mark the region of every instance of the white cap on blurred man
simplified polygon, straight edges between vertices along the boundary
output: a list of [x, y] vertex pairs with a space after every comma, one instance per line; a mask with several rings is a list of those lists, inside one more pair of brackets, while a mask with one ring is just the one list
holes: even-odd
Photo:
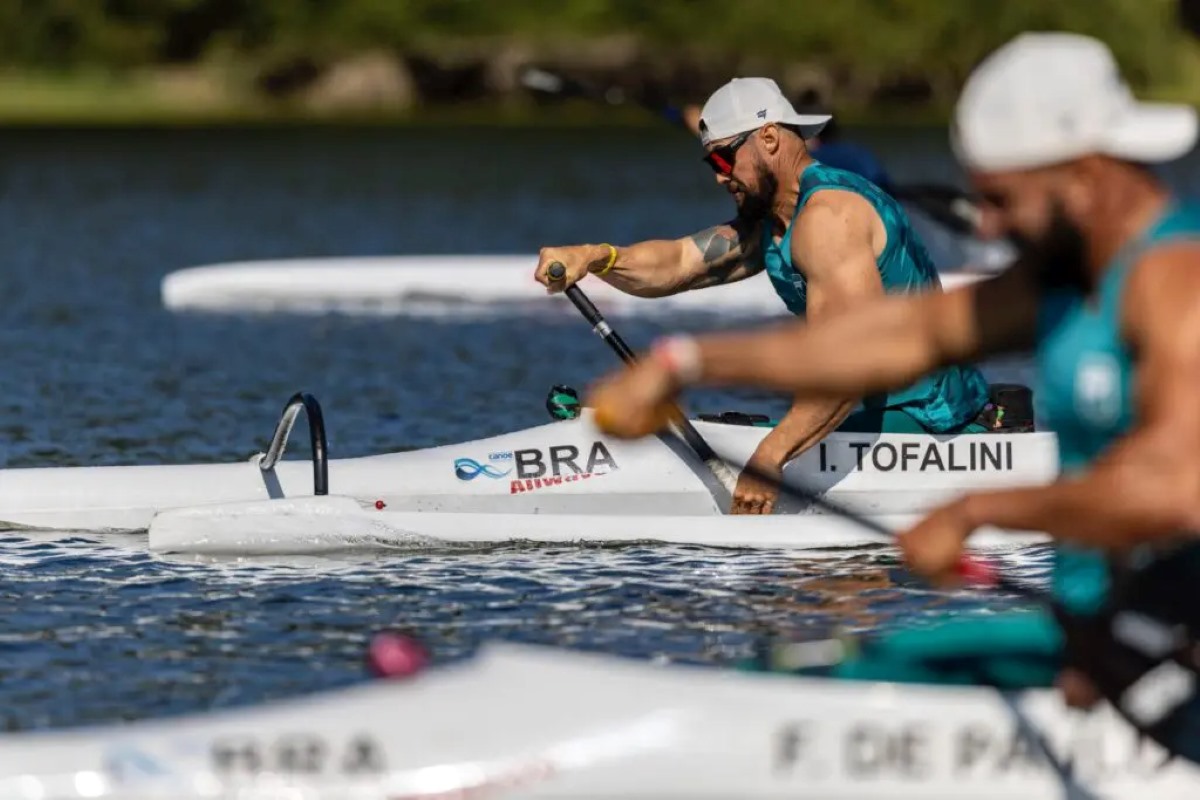
[[704, 145], [759, 128], [769, 123], [798, 126], [804, 139], [815, 137], [832, 117], [826, 114], [798, 114], [773, 79], [758, 78], [734, 78], [711, 95], [701, 111], [700, 126], [701, 139]]
[[1094, 38], [1070, 33], [1023, 33], [992, 53], [971, 74], [958, 100], [951, 142], [960, 161], [967, 168], [986, 172], [1027, 169], [1052, 165], [1097, 153], [1137, 163], [1157, 163], [1176, 159], [1191, 151], [1197, 140], [1197, 113], [1189, 106], [1138, 102], [1125, 82], [1109, 47]]

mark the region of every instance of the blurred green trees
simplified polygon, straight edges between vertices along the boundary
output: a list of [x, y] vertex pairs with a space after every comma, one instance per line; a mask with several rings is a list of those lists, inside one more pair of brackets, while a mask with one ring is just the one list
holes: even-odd
[[330, 52], [366, 46], [402, 47], [463, 38], [513, 37], [534, 43], [627, 32], [665, 47], [687, 44], [725, 55], [752, 52], [778, 59], [828, 58], [845, 67], [878, 70], [923, 68], [961, 72], [988, 50], [1021, 30], [1056, 28], [1098, 34], [1120, 52], [1128, 67], [1147, 79], [1168, 66], [1169, 55], [1182, 41], [1173, 24], [1173, 0], [830, 0], [821, 3], [792, 0], [8, 0], [0, 5], [0, 61], [9, 65], [52, 67], [94, 63], [115, 66], [196, 60], [212, 47], [230, 47], [249, 55], [279, 46], [309, 46]]
[[972, 67], [988, 51], [1024, 29], [1059, 29], [1091, 33], [1109, 42], [1135, 86], [1177, 95], [1200, 96], [1198, 46], [1174, 25], [1175, 0], [733, 0], [5, 0], [0, 3], [0, 73], [122, 73], [137, 69], [215, 64], [234, 65], [250, 74], [303, 60], [319, 66], [368, 50], [392, 52], [401, 57], [437, 58], [440, 53], [520, 47], [526, 53], [571, 53], [574, 47], [616, 38], [633, 43], [642, 63], [700, 65], [716, 72], [767, 72], [814, 65], [838, 87], [866, 87], [846, 94], [863, 102], [881, 84], [909, 80], [924, 87], [921, 101], [944, 106]]

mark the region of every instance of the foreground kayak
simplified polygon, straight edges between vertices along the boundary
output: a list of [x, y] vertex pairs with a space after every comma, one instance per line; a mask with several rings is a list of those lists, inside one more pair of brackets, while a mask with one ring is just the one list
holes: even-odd
[[[689, 449], [669, 434], [630, 442], [604, 436], [593, 426], [588, 408], [581, 417], [481, 440], [414, 451], [327, 461], [322, 413], [314, 397], [298, 394], [289, 404], [266, 453], [242, 463], [25, 469], [6, 470], [0, 483], [0, 519], [8, 528], [33, 527], [66, 530], [151, 530], [151, 546], [174, 551], [238, 552], [317, 552], [418, 542], [422, 539], [483, 542], [515, 539], [582, 540], [578, 531], [590, 530], [596, 540], [655, 539], [729, 545], [739, 541], [732, 518], [724, 516], [729, 492]], [[784, 475], [820, 491], [826, 497], [870, 515], [912, 515], [972, 488], [1046, 483], [1057, 474], [1057, 439], [1049, 432], [945, 436], [898, 434], [835, 434], [790, 464]], [[769, 430], [761, 426], [697, 421], [696, 428], [715, 449], [740, 468]], [[307, 407], [314, 455], [312, 462], [279, 459], [295, 421]], [[836, 523], [815, 538], [847, 544], [877, 542], [873, 535]], [[749, 539], [805, 547], [803, 524], [784, 537], [762, 525]], [[805, 504], [781, 502], [779, 512], [813, 512]], [[153, 525], [160, 516], [173, 523]], [[803, 522], [823, 515], [806, 513]]]
[[[536, 255], [505, 256], [432, 256], [332, 258], [242, 262], [195, 267], [169, 273], [161, 284], [163, 306], [175, 310], [327, 312], [409, 314], [510, 313], [514, 304], [542, 310], [551, 307], [570, 308], [560, 298], [548, 307], [545, 289], [533, 280]], [[629, 296], [598, 280], [587, 282], [588, 293], [611, 314], [694, 312], [764, 316], [788, 313], [765, 277], [759, 276], [710, 291], [693, 291], [670, 297], [651, 299]], [[987, 274], [943, 273], [943, 285], [948, 288], [985, 277]]]
[[[403, 682], [376, 683], [254, 708], [110, 727], [0, 737], [0, 795], [6, 798], [159, 797], [449, 798], [458, 797], [810, 798], [814, 800], [905, 799], [1076, 798], [1191, 800], [1200, 795], [1200, 770], [1185, 760], [1167, 761], [1159, 747], [1138, 737], [1105, 706], [1093, 712], [1068, 711], [1054, 692], [1039, 690], [1004, 695], [985, 688], [855, 683], [684, 666], [662, 667], [620, 658], [514, 645], [489, 647], [472, 660], [419, 673]], [[1065, 778], [1053, 769], [1037, 737], [1071, 773]]]

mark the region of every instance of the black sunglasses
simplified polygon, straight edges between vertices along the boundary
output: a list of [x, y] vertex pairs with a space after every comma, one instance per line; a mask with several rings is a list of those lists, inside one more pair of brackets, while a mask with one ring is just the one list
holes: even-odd
[[731, 174], [733, 170], [737, 150], [757, 131], [751, 130], [741, 134], [728, 143], [715, 148], [704, 155], [703, 160], [718, 174], [727, 176]]

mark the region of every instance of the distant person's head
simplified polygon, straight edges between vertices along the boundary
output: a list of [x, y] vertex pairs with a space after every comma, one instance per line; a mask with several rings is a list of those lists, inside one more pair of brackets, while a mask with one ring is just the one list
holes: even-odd
[[765, 78], [735, 78], [712, 94], [701, 110], [700, 133], [707, 163], [712, 167], [718, 182], [734, 196], [740, 214], [747, 219], [761, 219], [769, 213], [785, 174], [808, 155], [804, 140], [818, 134], [831, 118], [827, 115], [800, 114], [796, 111], [773, 80]]
[[823, 115], [828, 117], [828, 121], [819, 132], [808, 139], [808, 145], [810, 149], [814, 149], [825, 143], [832, 142], [840, 138], [840, 127], [828, 103], [823, 102], [819, 93], [813, 89], [807, 89], [797, 97], [794, 106], [798, 113], [808, 115]]
[[1197, 114], [1190, 106], [1140, 103], [1133, 97], [1108, 46], [1094, 38], [1068, 33], [1025, 33], [993, 52], [971, 74], [957, 103], [952, 134], [953, 149], [983, 200], [981, 234], [1012, 238], [1026, 259], [1039, 265], [1046, 283], [1087, 287], [1087, 257], [1091, 243], [1108, 234], [1116, 215], [1125, 213], [1125, 191], [1147, 185], [1146, 165], [1174, 160], [1192, 150], [1197, 138]]

